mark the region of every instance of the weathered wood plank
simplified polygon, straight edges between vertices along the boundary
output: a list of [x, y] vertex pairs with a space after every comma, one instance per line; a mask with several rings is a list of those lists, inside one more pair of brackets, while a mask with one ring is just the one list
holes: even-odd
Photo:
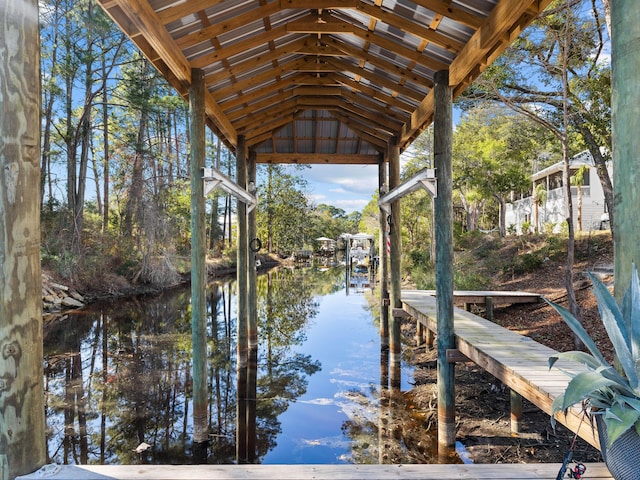
[[[478, 291], [454, 290], [453, 293], [454, 300], [460, 302], [480, 305], [485, 304], [487, 298], [491, 298], [494, 305], [503, 304], [537, 303], [542, 301], [542, 296], [538, 293], [518, 291]], [[420, 291], [431, 296], [436, 296], [436, 290], [422, 290]]]
[[[466, 464], [455, 465], [195, 465], [191, 466], [161, 465], [101, 466], [92, 465], [82, 466], [61, 466], [57, 474], [45, 477], [54, 480], [168, 480], [173, 479], [196, 480], [232, 480], [249, 478], [255, 480], [325, 479], [329, 480], [372, 479], [386, 480], [415, 479], [428, 480], [473, 479], [477, 480], [502, 479], [507, 480], [556, 479], [561, 464], [498, 464], [494, 465]], [[600, 464], [586, 464], [588, 478], [592, 480], [613, 480], [605, 465]], [[36, 480], [44, 477], [35, 473], [30, 475], [20, 477], [16, 480]]]
[[[563, 392], [571, 378], [569, 372], [576, 372], [585, 369], [582, 365], [566, 361], [558, 362], [552, 371], [548, 366], [548, 358], [557, 352], [533, 340], [459, 308], [454, 308], [454, 329], [458, 351], [549, 415], [553, 400]], [[404, 309], [433, 332], [437, 330], [437, 311], [435, 298], [427, 291], [403, 291], [402, 296]], [[571, 408], [567, 415], [556, 414], [556, 419], [595, 447], [600, 448], [596, 430], [590, 428], [580, 408]]]

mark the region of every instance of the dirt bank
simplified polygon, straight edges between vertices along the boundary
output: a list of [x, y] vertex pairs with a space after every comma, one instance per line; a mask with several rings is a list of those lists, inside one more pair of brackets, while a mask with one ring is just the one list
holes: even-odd
[[[476, 463], [536, 463], [561, 462], [573, 439], [573, 433], [559, 424], [555, 432], [551, 426], [549, 417], [527, 401], [524, 406], [525, 413], [521, 433], [515, 437], [510, 431], [509, 391], [493, 377], [473, 364], [456, 364], [457, 438], [464, 446], [471, 460]], [[527, 336], [558, 351], [573, 350], [573, 335], [556, 313], [546, 303], [534, 305], [526, 304], [495, 309], [495, 321], [505, 327]], [[585, 327], [593, 335], [602, 351], [611, 356], [611, 347], [600, 322], [595, 301], [585, 272], [610, 268], [613, 261], [613, 251], [610, 236], [596, 244], [585, 241], [580, 243], [575, 267], [574, 284]], [[566, 306], [566, 290], [564, 286], [565, 256], [558, 255], [554, 258], [547, 258], [537, 267], [525, 273], [497, 275], [493, 289], [530, 291], [542, 293], [548, 298]], [[425, 351], [424, 347], [410, 349], [409, 354], [417, 367], [414, 380], [415, 386], [409, 395], [415, 409], [426, 412], [436, 408], [436, 356], [434, 351]], [[581, 462], [601, 461], [599, 452], [580, 439], [576, 444], [574, 458]], [[522, 252], [522, 243], [507, 242], [496, 253], [497, 257], [510, 259]], [[405, 333], [409, 339], [413, 336], [413, 325], [405, 325]], [[603, 275], [604, 282], [612, 282], [612, 277]], [[533, 244], [527, 247], [533, 251], [541, 246]]]

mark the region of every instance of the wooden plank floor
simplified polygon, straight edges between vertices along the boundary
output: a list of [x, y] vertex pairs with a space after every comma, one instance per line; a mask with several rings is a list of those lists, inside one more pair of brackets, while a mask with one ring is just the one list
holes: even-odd
[[[235, 480], [239, 479], [266, 480], [303, 480], [307, 479], [346, 480], [360, 479], [367, 480], [438, 480], [461, 479], [488, 480], [492, 479], [517, 480], [530, 480], [534, 479], [555, 480], [560, 468], [560, 464], [498, 464], [490, 465], [468, 464], [460, 465], [203, 465], [183, 466], [161, 465], [101, 466], [61, 466], [55, 474], [39, 475], [37, 472], [27, 476], [17, 477], [17, 480], [34, 480], [44, 478], [58, 480], [169, 480], [177, 479], [192, 480]], [[604, 464], [586, 464], [587, 468], [585, 478], [592, 480], [613, 480]]]
[[[538, 303], [542, 301], [542, 297], [539, 293], [516, 291], [479, 291], [453, 290], [454, 301], [475, 304], [485, 304], [487, 298], [492, 298], [494, 305], [503, 304]], [[436, 295], [436, 290], [420, 290], [426, 294], [432, 296]]]
[[[557, 352], [552, 349], [471, 313], [454, 307], [454, 330], [458, 350], [468, 358], [545, 412], [550, 415], [553, 400], [563, 392], [571, 377], [566, 372], [575, 372], [585, 369], [582, 365], [565, 361], [557, 363], [558, 368], [548, 369], [548, 357]], [[436, 321], [436, 299], [426, 291], [402, 291], [403, 310], [434, 332], [437, 328]], [[584, 418], [579, 408], [571, 409], [566, 417], [562, 414], [556, 414], [557, 420], [595, 447], [599, 448], [597, 433]]]

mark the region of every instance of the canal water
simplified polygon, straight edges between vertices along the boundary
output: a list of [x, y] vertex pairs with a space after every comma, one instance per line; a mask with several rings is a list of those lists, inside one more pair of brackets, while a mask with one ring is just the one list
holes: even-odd
[[[257, 463], [292, 464], [377, 463], [390, 456], [382, 451], [394, 443], [393, 462], [410, 463], [414, 457], [388, 433], [388, 401], [380, 402], [380, 343], [377, 317], [379, 308], [370, 306], [373, 289], [365, 277], [347, 278], [344, 267], [327, 269], [278, 269], [258, 277], [258, 309], [259, 341], [255, 424], [244, 427], [252, 433]], [[62, 464], [136, 464], [140, 463], [193, 464], [192, 439], [190, 290], [181, 288], [155, 295], [95, 304], [90, 309], [45, 322], [44, 348], [48, 455], [51, 462]], [[208, 463], [237, 463], [238, 395], [236, 368], [236, 303], [234, 279], [209, 284], [207, 299], [208, 371], [210, 444], [206, 454]], [[403, 391], [410, 389], [411, 368], [403, 365]]]

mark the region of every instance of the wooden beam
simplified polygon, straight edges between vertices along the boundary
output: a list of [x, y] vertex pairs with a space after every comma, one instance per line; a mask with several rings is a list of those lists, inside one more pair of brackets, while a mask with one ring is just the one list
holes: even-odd
[[310, 14], [309, 16], [286, 23], [286, 29], [287, 33], [327, 34], [346, 34], [351, 33], [355, 27], [351, 23], [336, 19], [334, 16], [324, 11], [321, 15]]
[[243, 26], [274, 14], [280, 10], [278, 2], [273, 2], [258, 7], [251, 10], [225, 20], [194, 31], [175, 40], [180, 49], [184, 50], [203, 42], [207, 42], [223, 34], [239, 28]]
[[[117, 17], [112, 16], [113, 10], [120, 10], [131, 24], [135, 26], [144, 40], [153, 50], [162, 61], [160, 63], [157, 58], [153, 62], [151, 52], [147, 49], [142, 49], [145, 54], [159, 70], [168, 79], [181, 95], [186, 96], [188, 88], [191, 82], [191, 66], [168, 33], [162, 26], [157, 16], [145, 0], [115, 0], [112, 4], [113, 8], [104, 11], [120, 24]], [[231, 145], [235, 145], [237, 138], [234, 128], [215, 102], [209, 93], [205, 93], [205, 111]], [[163, 68], [162, 64], [166, 65], [167, 71]], [[136, 43], [139, 43], [141, 39], [137, 39]]]
[[274, 81], [274, 77], [289, 74], [293, 71], [298, 71], [301, 65], [305, 64], [304, 59], [294, 59], [294, 60], [280, 64], [271, 70], [252, 76], [240, 80], [235, 83], [223, 88], [216, 89], [213, 94], [216, 99], [221, 100], [239, 94], [244, 90], [255, 88], [258, 86], [267, 82]]
[[343, 123], [355, 133], [369, 143], [382, 149], [384, 149], [388, 140], [391, 136], [389, 135], [383, 136], [378, 132], [369, 128], [369, 127], [361, 124], [352, 117], [342, 114], [339, 112], [332, 112], [332, 115], [337, 119]]
[[452, 5], [449, 0], [412, 0], [412, 2], [445, 17], [457, 22], [475, 29], [479, 28], [483, 24], [484, 19], [480, 17]]
[[238, 42], [215, 51], [202, 55], [191, 60], [191, 64], [196, 68], [203, 68], [231, 57], [247, 51], [253, 48], [267, 44], [272, 41], [277, 39], [287, 33], [286, 25], [282, 25], [259, 34], [254, 35], [244, 41]]
[[378, 164], [378, 155], [350, 154], [303, 154], [295, 153], [291, 154], [277, 153], [260, 153], [256, 155], [256, 162], [260, 164], [309, 164], [354, 165], [371, 165]]
[[281, 118], [291, 118], [292, 115], [300, 109], [296, 102], [294, 97], [292, 97], [281, 104], [275, 104], [267, 108], [252, 116], [245, 117], [237, 122], [239, 132], [245, 134], [252, 132], [258, 132], [272, 129], [271, 125], [279, 122]]
[[352, 73], [368, 80], [373, 84], [379, 86], [378, 88], [386, 88], [403, 96], [414, 100], [418, 103], [424, 96], [424, 92], [404, 86], [397, 81], [383, 77], [356, 64], [340, 59], [331, 57], [327, 59], [327, 63], [334, 66], [339, 71]]
[[181, 2], [172, 7], [170, 7], [162, 10], [157, 14], [161, 24], [165, 25], [200, 11], [217, 5], [223, 2], [225, 0], [190, 0]]
[[274, 134], [276, 132], [281, 128], [291, 122], [297, 117], [294, 113], [286, 113], [281, 117], [277, 118], [277, 119], [259, 127], [255, 129], [247, 130], [247, 145], [255, 145], [255, 138], [262, 135], [266, 133]]
[[360, 1], [357, 5], [357, 10], [377, 20], [425, 40], [453, 53], [456, 54], [462, 49], [464, 45], [456, 40], [439, 33], [429, 28], [419, 24], [405, 17], [396, 14], [392, 11], [388, 10], [376, 5], [367, 3]]
[[[503, 51], [508, 46], [508, 42], [500, 41], [506, 35], [510, 36], [510, 29], [516, 28], [521, 30], [535, 18], [531, 13], [531, 7], [535, 5], [535, 11], [542, 11], [552, 0], [531, 0], [514, 4], [509, 0], [501, 0], [489, 16], [468, 42], [451, 64], [450, 69], [450, 84], [453, 88], [454, 98], [465, 90], [461, 86], [465, 87], [484, 70], [488, 64], [485, 60], [489, 54], [494, 57]], [[407, 125], [400, 139], [400, 145], [405, 146], [415, 138], [424, 125], [430, 123], [433, 119], [433, 96], [431, 91], [422, 101], [412, 114], [411, 120]], [[479, 63], [484, 63], [484, 68], [477, 67]]]
[[238, 77], [249, 73], [255, 70], [268, 65], [273, 65], [273, 62], [286, 61], [291, 61], [287, 58], [293, 54], [299, 53], [300, 48], [306, 43], [306, 39], [300, 39], [278, 47], [263, 54], [258, 55], [239, 63], [234, 63], [225, 68], [220, 68], [214, 73], [207, 75], [205, 79], [208, 85], [214, 85], [229, 78], [232, 75]]
[[425, 67], [430, 70], [435, 71], [448, 68], [448, 64], [429, 57], [414, 49], [409, 48], [401, 44], [366, 29], [354, 27], [351, 33], [361, 39], [369, 42], [396, 54]]
[[251, 113], [251, 103], [266, 101], [274, 96], [274, 92], [284, 92], [289, 91], [293, 85], [299, 85], [302, 78], [306, 78], [307, 74], [295, 74], [287, 76], [267, 85], [262, 86], [257, 90], [249, 92], [238, 92], [236, 97], [225, 99], [219, 103], [224, 112], [229, 112], [240, 107], [245, 108], [249, 108], [248, 112]]
[[287, 8], [307, 10], [319, 10], [338, 9], [355, 8], [356, 0], [280, 0], [281, 9]]
[[335, 73], [330, 77], [336, 81], [355, 91], [359, 92], [363, 95], [367, 96], [372, 99], [391, 105], [395, 108], [408, 113], [413, 112], [416, 107], [400, 99], [387, 94], [382, 91], [358, 82], [347, 76], [340, 73]]
[[327, 37], [322, 40], [332, 46], [337, 50], [342, 52], [342, 56], [348, 56], [363, 60], [391, 74], [396, 75], [405, 81], [413, 83], [422, 87], [432, 88], [433, 84], [432, 79], [424, 77], [415, 72], [391, 62], [341, 41], [335, 38]]
[[259, 101], [251, 103], [245, 107], [235, 110], [227, 115], [231, 121], [239, 120], [250, 115], [266, 110], [274, 105], [282, 104], [290, 100], [293, 96], [293, 90], [289, 89], [281, 93], [277, 93]]

